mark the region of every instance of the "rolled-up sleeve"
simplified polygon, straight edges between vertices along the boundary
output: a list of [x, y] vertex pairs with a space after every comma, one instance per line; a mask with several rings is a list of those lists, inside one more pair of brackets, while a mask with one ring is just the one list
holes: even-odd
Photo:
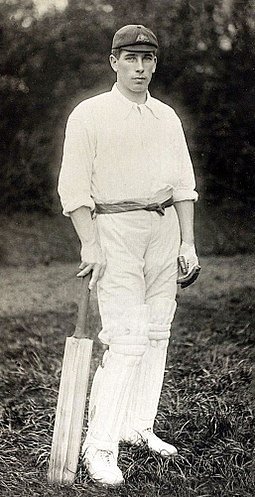
[[177, 137], [179, 161], [179, 179], [177, 184], [173, 192], [173, 198], [174, 202], [177, 202], [185, 200], [192, 200], [196, 202], [198, 198], [198, 194], [195, 189], [196, 185], [193, 167], [191, 159], [186, 140], [180, 119], [179, 121], [177, 131]]
[[58, 191], [63, 209], [63, 214], [69, 216], [71, 212], [82, 206], [86, 206], [93, 210], [95, 206], [94, 202], [91, 196], [91, 182], [93, 161], [95, 154], [95, 144], [93, 127], [90, 121], [82, 119], [75, 110], [69, 117], [66, 126], [62, 160], [58, 183]]

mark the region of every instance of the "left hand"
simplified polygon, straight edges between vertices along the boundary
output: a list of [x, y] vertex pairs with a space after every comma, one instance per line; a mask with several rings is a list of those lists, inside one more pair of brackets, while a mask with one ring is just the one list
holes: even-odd
[[181, 285], [181, 288], [186, 288], [196, 280], [198, 276], [201, 269], [196, 252], [194, 244], [190, 245], [185, 242], [182, 242], [180, 249], [178, 260], [179, 271], [179, 275], [177, 281], [177, 283]]

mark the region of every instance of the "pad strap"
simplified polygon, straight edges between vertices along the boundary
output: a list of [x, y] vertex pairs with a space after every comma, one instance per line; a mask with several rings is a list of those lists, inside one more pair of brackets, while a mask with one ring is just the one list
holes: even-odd
[[115, 337], [110, 344], [109, 351], [118, 354], [133, 356], [142, 356], [144, 353], [148, 344], [148, 338], [145, 336], [134, 336], [130, 335], [128, 336], [123, 336]]

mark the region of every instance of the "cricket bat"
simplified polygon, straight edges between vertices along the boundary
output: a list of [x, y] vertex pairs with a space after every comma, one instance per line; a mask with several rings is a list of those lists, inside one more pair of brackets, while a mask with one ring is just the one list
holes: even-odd
[[73, 336], [66, 338], [56, 413], [50, 458], [48, 473], [48, 481], [52, 483], [62, 483], [71, 484], [74, 480], [77, 468], [86, 400], [91, 360], [93, 341], [86, 337], [86, 323], [89, 300], [89, 291], [88, 286], [91, 275], [91, 273], [82, 279], [82, 288], [81, 297], [78, 309], [78, 315], [77, 322]]

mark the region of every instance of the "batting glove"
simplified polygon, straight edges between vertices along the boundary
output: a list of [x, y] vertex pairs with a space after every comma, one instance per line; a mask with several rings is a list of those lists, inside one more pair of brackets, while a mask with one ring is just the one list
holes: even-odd
[[193, 283], [198, 277], [201, 269], [196, 252], [194, 245], [190, 245], [185, 242], [182, 242], [180, 249], [178, 260], [179, 275], [177, 281], [178, 284], [180, 284], [182, 289], [187, 287]]

